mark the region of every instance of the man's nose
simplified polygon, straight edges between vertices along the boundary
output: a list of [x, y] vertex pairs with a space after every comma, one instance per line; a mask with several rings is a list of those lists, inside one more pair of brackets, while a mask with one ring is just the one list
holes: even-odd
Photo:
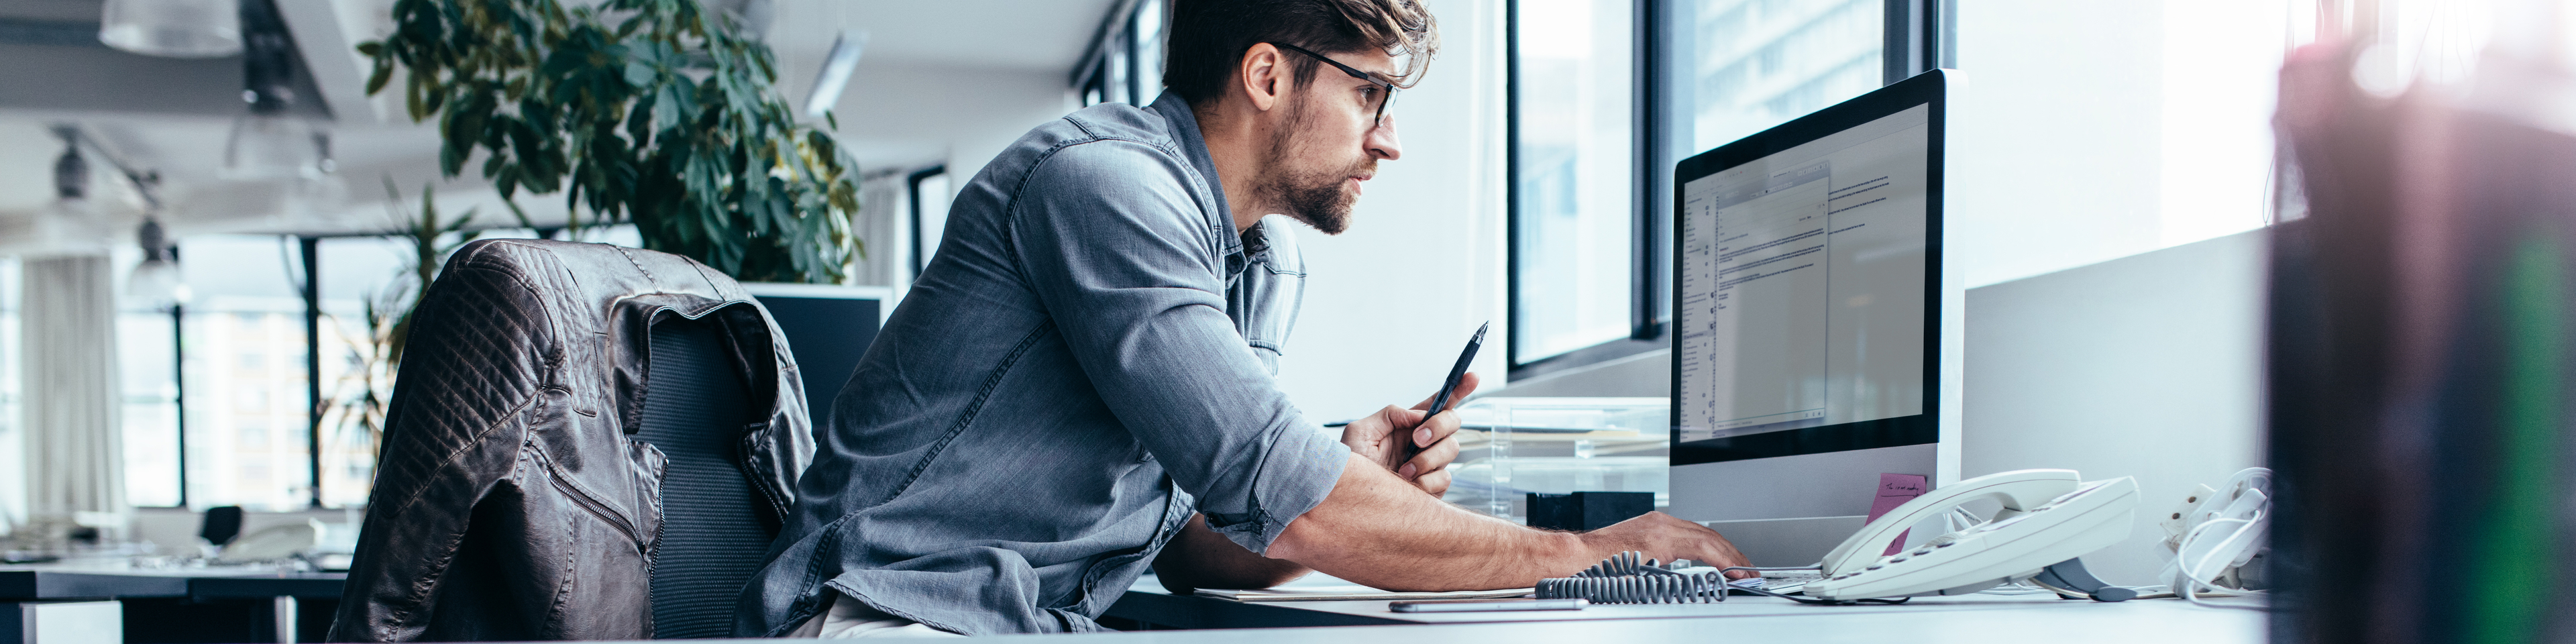
[[1380, 123], [1369, 131], [1364, 140], [1364, 145], [1371, 156], [1384, 160], [1397, 160], [1402, 156], [1402, 150], [1396, 130], [1395, 116], [1391, 114], [1384, 116]]

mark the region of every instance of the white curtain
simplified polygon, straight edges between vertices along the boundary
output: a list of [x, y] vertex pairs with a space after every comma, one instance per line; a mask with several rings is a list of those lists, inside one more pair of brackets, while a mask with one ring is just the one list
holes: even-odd
[[30, 520], [70, 522], [76, 512], [127, 513], [124, 485], [114, 324], [115, 296], [111, 265], [105, 256], [30, 258], [23, 262], [22, 339], [28, 507]]
[[846, 283], [853, 285], [893, 287], [899, 291], [907, 287], [910, 280], [909, 233], [909, 212], [906, 200], [906, 174], [900, 171], [885, 171], [863, 179], [860, 186], [861, 211], [852, 220], [851, 231], [866, 243], [866, 257], [855, 264]]

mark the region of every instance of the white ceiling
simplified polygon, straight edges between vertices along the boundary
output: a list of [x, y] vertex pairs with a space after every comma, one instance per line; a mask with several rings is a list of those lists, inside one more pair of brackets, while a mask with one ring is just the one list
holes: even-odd
[[[821, 60], [842, 28], [867, 30], [871, 38], [860, 66], [864, 77], [919, 77], [940, 70], [1062, 75], [1073, 67], [1116, 0], [772, 0], [775, 20], [767, 36], [781, 63], [778, 91], [800, 103]], [[139, 90], [116, 88], [87, 93], [81, 100], [35, 104], [0, 102], [0, 219], [25, 216], [51, 202], [48, 169], [62, 146], [45, 131], [49, 123], [77, 122], [120, 154], [165, 176], [175, 233], [276, 228], [276, 218], [245, 215], [274, 207], [256, 195], [259, 189], [214, 181], [231, 119], [199, 108], [190, 113], [152, 108], [150, 96], [116, 97]], [[428, 126], [411, 124], [386, 95], [368, 100], [354, 84], [363, 80], [362, 62], [344, 48], [390, 30], [385, 17], [392, 0], [280, 0], [322, 97], [336, 115], [334, 146], [346, 187], [349, 227], [380, 228], [384, 177], [391, 176], [410, 195], [436, 176], [437, 137]], [[0, 18], [52, 21], [95, 21], [101, 0], [0, 0]], [[101, 74], [91, 61], [125, 55], [107, 50], [65, 48], [67, 68], [45, 72], [67, 84]], [[892, 137], [878, 142], [882, 129], [852, 129], [845, 121], [842, 138], [847, 147], [861, 151], [890, 146], [919, 147], [919, 140]], [[441, 197], [478, 190], [473, 170], [441, 189]], [[852, 87], [880, 101], [906, 93], [907, 87]], [[236, 64], [206, 61], [180, 74], [207, 75]], [[562, 208], [529, 203], [539, 216]], [[94, 173], [104, 182], [109, 168], [94, 162]], [[844, 97], [843, 119], [851, 118], [850, 97]]]
[[951, 0], [929, 1], [868, 0], [776, 0], [776, 19], [770, 35], [772, 44], [783, 52], [828, 50], [839, 29], [850, 28], [870, 31], [870, 42], [864, 59], [892, 64], [979, 68], [1070, 70], [1116, 0]]

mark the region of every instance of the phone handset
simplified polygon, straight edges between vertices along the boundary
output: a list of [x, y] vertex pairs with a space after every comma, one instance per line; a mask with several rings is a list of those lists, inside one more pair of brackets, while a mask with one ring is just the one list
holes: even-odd
[[2029, 469], [1992, 474], [1941, 487], [1905, 503], [1874, 521], [1830, 551], [1823, 560], [1822, 574], [1829, 577], [1854, 571], [1875, 561], [1891, 542], [1919, 522], [1935, 517], [1965, 503], [1990, 497], [1998, 497], [2004, 508], [1991, 519], [2000, 521], [2041, 506], [2056, 498], [2077, 490], [2080, 484], [2077, 471], [2062, 469]]

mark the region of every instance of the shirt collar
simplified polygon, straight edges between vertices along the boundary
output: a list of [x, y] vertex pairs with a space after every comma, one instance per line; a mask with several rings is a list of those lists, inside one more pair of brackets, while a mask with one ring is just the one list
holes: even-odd
[[1175, 93], [1166, 91], [1148, 109], [1161, 115], [1170, 123], [1176, 140], [1189, 163], [1207, 182], [1214, 206], [1213, 216], [1224, 233], [1219, 235], [1224, 245], [1223, 252], [1229, 255], [1241, 255], [1244, 251], [1240, 235], [1234, 234], [1233, 223], [1223, 186], [1196, 120], [1195, 113], [1187, 101]]

